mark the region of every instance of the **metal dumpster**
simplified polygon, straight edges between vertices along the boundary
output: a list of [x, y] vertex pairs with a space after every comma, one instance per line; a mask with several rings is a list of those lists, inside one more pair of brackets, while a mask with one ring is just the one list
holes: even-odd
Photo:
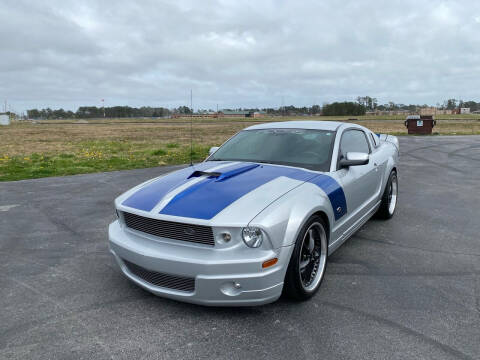
[[431, 134], [433, 128], [436, 124], [436, 120], [434, 120], [432, 115], [409, 115], [405, 121], [405, 125], [408, 130], [408, 134]]

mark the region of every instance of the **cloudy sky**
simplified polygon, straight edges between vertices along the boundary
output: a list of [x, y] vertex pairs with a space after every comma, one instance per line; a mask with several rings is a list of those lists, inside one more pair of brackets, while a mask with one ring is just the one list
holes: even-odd
[[0, 99], [7, 99], [12, 109], [19, 111], [29, 108], [58, 107], [75, 110], [80, 105], [99, 105], [103, 97], [106, 105], [155, 106], [175, 107], [189, 103], [189, 92], [193, 89], [195, 108], [271, 107], [278, 107], [282, 102], [299, 106], [342, 100], [353, 100], [359, 95], [369, 95], [383, 102], [435, 104], [449, 97], [480, 101], [480, 1], [440, 1], [428, 0], [376, 1], [261, 0], [173, 1], [151, 0], [41, 1], [1, 0], [0, 8]]

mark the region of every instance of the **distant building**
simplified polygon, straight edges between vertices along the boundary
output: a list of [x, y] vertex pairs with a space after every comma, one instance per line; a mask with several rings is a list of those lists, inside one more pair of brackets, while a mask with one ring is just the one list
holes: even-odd
[[437, 108], [433, 107], [424, 107], [426, 108], [421, 108], [419, 112], [420, 112], [420, 115], [432, 115], [436, 114], [437, 110]]
[[247, 117], [258, 118], [263, 117], [267, 115], [266, 112], [261, 111], [257, 112], [251, 111], [241, 111], [225, 110], [221, 110], [217, 112], [203, 112], [191, 114], [173, 114], [171, 118], [186, 118], [190, 117], [199, 118], [249, 118]]
[[366, 115], [375, 116], [382, 116], [401, 115], [407, 115], [415, 113], [412, 111], [400, 109], [394, 110], [377, 110], [379, 109], [372, 111], [368, 111], [367, 110]]
[[470, 108], [460, 108], [460, 114], [469, 114], [471, 113]]
[[437, 109], [435, 114], [442, 115], [449, 115], [454, 114], [454, 111], [453, 110], [445, 109]]
[[9, 125], [10, 123], [10, 116], [6, 114], [0, 114], [0, 125]]
[[267, 113], [263, 111], [258, 111], [260, 112], [254, 112], [253, 115], [254, 118], [259, 118], [264, 117], [268, 114]]
[[435, 107], [427, 107], [419, 109], [420, 115], [450, 115], [455, 113], [454, 110], [443, 109], [439, 109]]
[[222, 110], [218, 112], [218, 117], [250, 117], [253, 113], [254, 112], [246, 111], [238, 111], [226, 110]]

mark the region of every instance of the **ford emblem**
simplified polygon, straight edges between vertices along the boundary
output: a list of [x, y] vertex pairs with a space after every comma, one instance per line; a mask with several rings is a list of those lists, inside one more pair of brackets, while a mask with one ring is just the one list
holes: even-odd
[[192, 228], [186, 228], [185, 227], [184, 232], [186, 235], [190, 235], [191, 236], [195, 234], [195, 230]]

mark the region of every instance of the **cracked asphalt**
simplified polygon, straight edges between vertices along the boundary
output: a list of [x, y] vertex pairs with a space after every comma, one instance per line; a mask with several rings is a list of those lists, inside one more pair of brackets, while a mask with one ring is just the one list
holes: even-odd
[[263, 358], [316, 359], [480, 359], [480, 137], [471, 136], [439, 137], [400, 137], [401, 153], [399, 172], [399, 202], [396, 215], [389, 221], [371, 220], [330, 257], [322, 288], [311, 301], [296, 303], [283, 299], [273, 304], [254, 308], [209, 308], [181, 303], [156, 297], [140, 289], [125, 279], [118, 270], [107, 249], [107, 225], [114, 219], [113, 198], [142, 181], [174, 169], [168, 167], [0, 183], [0, 359], [259, 359]]

